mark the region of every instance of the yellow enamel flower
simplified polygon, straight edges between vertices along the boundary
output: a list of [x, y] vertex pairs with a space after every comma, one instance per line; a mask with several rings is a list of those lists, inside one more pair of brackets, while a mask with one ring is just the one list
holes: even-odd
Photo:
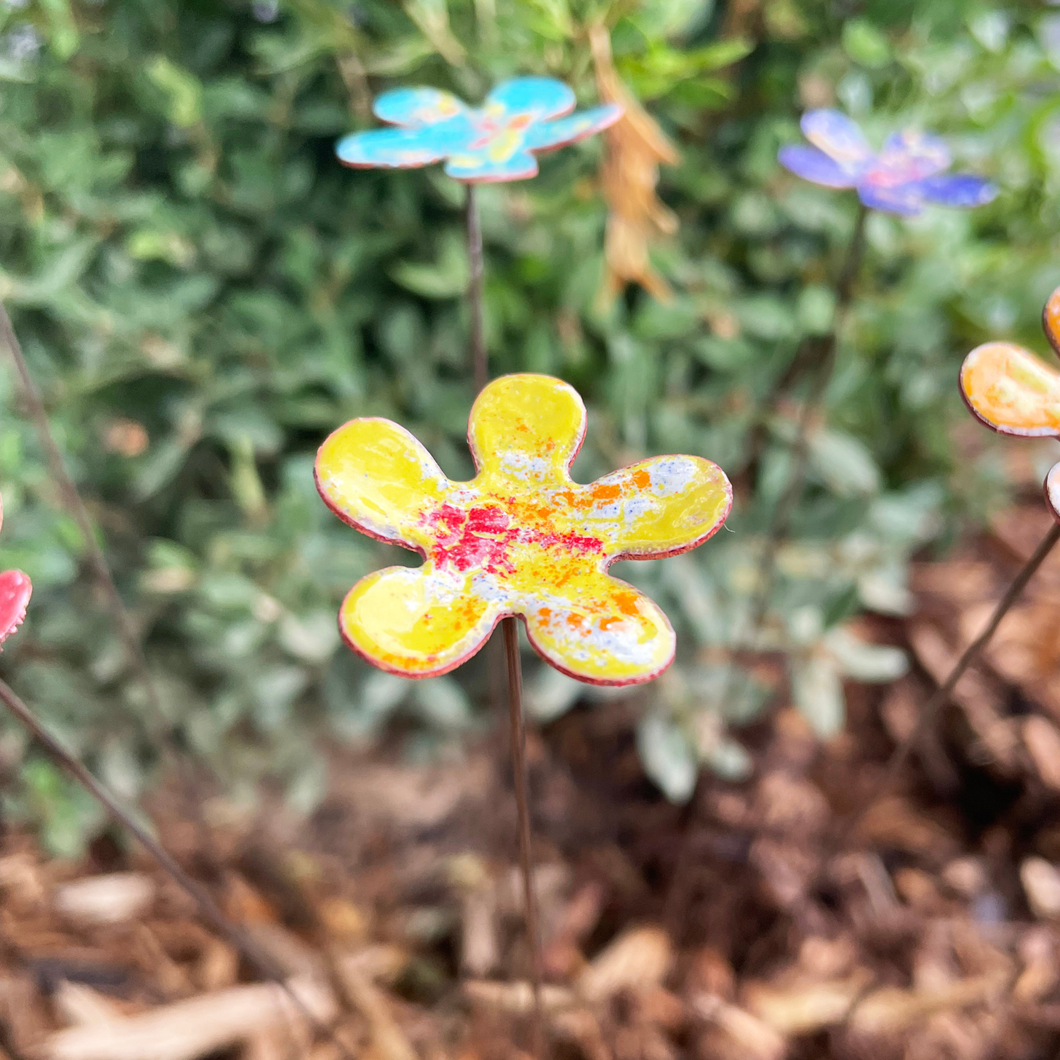
[[[960, 389], [965, 402], [978, 420], [999, 433], [1027, 437], [1060, 437], [1060, 372], [1020, 346], [1006, 342], [992, 342], [977, 347], [965, 358], [960, 375]], [[1043, 328], [1053, 350], [1060, 355], [1060, 287], [1048, 299], [1043, 314]], [[1060, 521], [1060, 462], [1048, 472], [1045, 484], [1046, 499], [1056, 518]]]
[[367, 535], [420, 552], [426, 560], [419, 568], [395, 566], [368, 575], [355, 585], [340, 607], [339, 628], [350, 647], [378, 667], [409, 678], [443, 675], [480, 650], [499, 619], [516, 614], [524, 620], [532, 646], [553, 666], [582, 681], [615, 685], [644, 682], [658, 675], [674, 659], [675, 635], [664, 613], [645, 594], [606, 573], [615, 560], [659, 558], [700, 545], [721, 527], [731, 507], [731, 485], [717, 465], [695, 456], [664, 456], [644, 460], [584, 486], [573, 481], [568, 471], [584, 437], [587, 416], [580, 397], [570, 385], [548, 376], [524, 374], [499, 378], [481, 391], [470, 414], [468, 440], [478, 473], [470, 482], [450, 482], [424, 447], [403, 427], [381, 418], [357, 418], [335, 431], [320, 448], [316, 464], [317, 486], [325, 502], [343, 520]]

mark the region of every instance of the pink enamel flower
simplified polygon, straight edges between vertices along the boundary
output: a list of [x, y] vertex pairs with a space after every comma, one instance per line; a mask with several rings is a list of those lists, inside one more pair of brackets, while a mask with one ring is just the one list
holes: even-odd
[[[29, 577], [21, 571], [15, 570], [0, 572], [0, 644], [14, 633], [24, 620], [32, 589]], [[3, 519], [2, 500], [0, 500], [0, 526]]]

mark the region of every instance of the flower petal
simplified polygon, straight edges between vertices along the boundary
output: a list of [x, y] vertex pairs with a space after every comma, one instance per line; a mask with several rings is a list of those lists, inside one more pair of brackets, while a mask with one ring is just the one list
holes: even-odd
[[612, 473], [587, 486], [576, 488], [574, 504], [589, 502], [579, 519], [585, 532], [601, 539], [610, 558], [654, 558], [686, 551], [705, 541], [721, 527], [732, 506], [732, 487], [721, 469], [710, 461], [696, 456], [672, 455], [647, 459]]
[[463, 151], [450, 157], [445, 167], [445, 173], [452, 178], [469, 183], [493, 183], [527, 179], [538, 175], [538, 164], [532, 155], [521, 149], [522, 134], [516, 134], [520, 145], [514, 150], [507, 150], [503, 142], [504, 136], [497, 137], [498, 143], [488, 145], [485, 149], [474, 151]]
[[483, 476], [515, 477], [525, 482], [545, 482], [564, 477], [583, 440], [586, 423], [586, 412], [580, 396], [569, 384], [548, 376], [532, 374], [516, 374], [501, 377], [488, 384], [480, 393], [472, 408], [469, 420], [468, 440], [477, 467]]
[[576, 104], [575, 94], [571, 88], [562, 82], [552, 78], [524, 77], [510, 80], [495, 87], [488, 95], [483, 108], [489, 116], [503, 116], [528, 115], [534, 122], [562, 116], [573, 110]]
[[1055, 519], [1060, 522], [1060, 462], [1052, 467], [1047, 476], [1044, 485], [1044, 493], [1046, 501]]
[[1023, 348], [1005, 342], [993, 342], [976, 347], [965, 359], [960, 374], [961, 393], [973, 414], [985, 424], [1000, 433], [1021, 436], [1060, 436], [1060, 373]]
[[357, 583], [343, 601], [339, 617], [340, 632], [349, 646], [373, 665], [405, 677], [439, 676], [462, 664], [483, 646], [501, 613], [499, 604], [474, 591], [472, 574], [448, 570], [440, 573], [429, 562], [420, 568], [390, 567], [370, 574]]
[[28, 576], [17, 570], [8, 570], [0, 574], [0, 643], [7, 639], [23, 622], [32, 590], [31, 582]]
[[787, 145], [778, 152], [778, 160], [785, 168], [806, 180], [828, 187], [837, 188], [850, 188], [855, 186], [856, 178], [853, 174], [823, 152], [815, 148], [798, 145]]
[[937, 137], [914, 129], [909, 129], [891, 134], [886, 140], [877, 160], [878, 165], [894, 175], [897, 183], [924, 179], [947, 169], [952, 161], [951, 153], [944, 141]]
[[859, 126], [848, 117], [840, 112], [826, 109], [807, 112], [801, 119], [801, 129], [809, 141], [832, 158], [850, 173], [855, 174], [872, 158], [872, 152]]
[[863, 204], [871, 209], [908, 216], [913, 216], [920, 213], [924, 202], [924, 196], [919, 183], [898, 184], [876, 183], [868, 175], [857, 184], [858, 194]]
[[1052, 292], [1043, 309], [1042, 319], [1043, 329], [1049, 342], [1055, 352], [1060, 356], [1060, 286]]
[[568, 598], [539, 594], [523, 612], [531, 645], [552, 665], [574, 678], [596, 684], [619, 685], [645, 682], [655, 677], [672, 662], [675, 648], [675, 635], [665, 615], [655, 603], [627, 583], [601, 573], [578, 580], [578, 592]]
[[388, 123], [409, 128], [418, 128], [446, 121], [461, 115], [467, 115], [469, 109], [460, 99], [448, 92], [426, 87], [406, 87], [392, 90], [382, 94], [375, 99], [372, 110], [379, 119]]
[[449, 126], [461, 123], [446, 123], [445, 125], [413, 130], [395, 128], [374, 130], [349, 135], [339, 140], [335, 148], [339, 161], [348, 166], [358, 168], [415, 168], [435, 163], [466, 144], [469, 135]]
[[427, 523], [427, 517], [442, 506], [451, 484], [423, 445], [403, 427], [383, 418], [361, 418], [349, 422], [328, 437], [318, 451], [315, 468], [317, 487], [326, 504], [345, 521], [370, 536], [421, 551], [433, 544], [436, 534]]
[[576, 113], [553, 121], [536, 123], [527, 128], [524, 145], [527, 150], [539, 151], [550, 150], [574, 143], [597, 133], [611, 126], [622, 117], [623, 108], [616, 104], [609, 104]]
[[920, 183], [925, 198], [933, 202], [955, 207], [975, 208], [993, 200], [998, 192], [996, 186], [984, 178], [970, 174], [945, 174], [924, 179]]

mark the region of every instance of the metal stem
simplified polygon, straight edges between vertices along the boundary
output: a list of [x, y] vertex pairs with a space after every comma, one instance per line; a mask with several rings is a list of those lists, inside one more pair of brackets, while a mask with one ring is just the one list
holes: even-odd
[[206, 889], [190, 877], [162, 845], [150, 835], [89, 770], [48, 731], [6, 682], [0, 680], [0, 699], [15, 718], [25, 726], [50, 757], [103, 806], [110, 816], [127, 829], [158, 864], [193, 901], [203, 919], [230, 941], [262, 977], [278, 984], [285, 992], [316, 1032], [331, 1040], [348, 1060], [354, 1060], [353, 1056], [337, 1038], [332, 1029], [321, 1023], [291, 988], [283, 971], [243, 928], [229, 920]]
[[139, 674], [156, 718], [165, 719], [158, 691], [142, 649], [137, 629], [119, 593], [108, 565], [97, 540], [93, 521], [77, 488], [66, 468], [64, 459], [53, 434], [41, 396], [30, 372], [6, 308], [0, 301], [0, 337], [6, 346], [17, 371], [28, 408], [46, 455], [52, 477], [59, 487], [64, 505], [77, 523], [84, 541], [88, 559], [98, 582], [105, 592], [109, 607], [132, 664]]
[[507, 665], [510, 743], [518, 821], [520, 859], [524, 896], [525, 924], [530, 953], [533, 996], [533, 1019], [534, 1053], [537, 1060], [545, 1060], [545, 1035], [541, 996], [542, 970], [542, 959], [536, 896], [533, 883], [531, 823], [529, 809], [529, 787], [527, 775], [525, 750], [526, 740], [522, 702], [522, 680], [517, 618], [509, 617], [502, 622]]
[[934, 724], [940, 711], [947, 703], [957, 683], [991, 639], [1005, 616], [1015, 603], [1030, 580], [1060, 539], [1060, 523], [1053, 525], [1011, 583], [995, 608], [988, 623], [974, 641], [966, 648], [946, 679], [921, 709], [918, 721], [914, 728], [894, 751], [863, 809], [841, 830], [837, 846], [846, 841], [855, 831], [871, 808], [896, 780], [912, 749]]
[[489, 380], [488, 354], [485, 343], [483, 315], [483, 247], [480, 221], [475, 186], [469, 182], [466, 186], [466, 216], [469, 266], [469, 281], [467, 295], [471, 315], [470, 330], [470, 348], [474, 381], [476, 392], [480, 392]]
[[[529, 809], [529, 789], [525, 753], [526, 736], [522, 703], [522, 679], [517, 618], [509, 617], [502, 621], [508, 688], [510, 746], [517, 810], [521, 874], [523, 883], [525, 931], [530, 955], [533, 998], [533, 1043], [536, 1060], [546, 1060], [546, 1040], [541, 996], [542, 970], [543, 964], [536, 896], [533, 884], [532, 857], [532, 828]], [[469, 182], [466, 187], [466, 212], [469, 270], [468, 300], [470, 311], [470, 345], [475, 390], [479, 393], [489, 380], [489, 363], [485, 340], [483, 314], [483, 248], [480, 221], [474, 185]]]

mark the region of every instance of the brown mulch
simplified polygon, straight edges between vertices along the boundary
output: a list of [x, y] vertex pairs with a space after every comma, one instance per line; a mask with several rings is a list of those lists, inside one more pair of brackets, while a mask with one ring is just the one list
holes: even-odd
[[[756, 763], [752, 780], [739, 785], [706, 778], [691, 809], [668, 805], [642, 776], [632, 736], [636, 704], [619, 701], [575, 710], [530, 739], [537, 870], [547, 984], [543, 998], [552, 1060], [1020, 1060], [1054, 1056], [1060, 1040], [1060, 556], [1048, 562], [887, 795], [866, 804], [896, 742], [915, 725], [920, 707], [1049, 525], [1041, 506], [1029, 503], [957, 557], [916, 567], [917, 612], [910, 620], [871, 625], [876, 637], [909, 647], [916, 664], [908, 676], [886, 688], [849, 687], [851, 718], [844, 734], [821, 746], [795, 712], [781, 704], [743, 735]], [[155, 806], [161, 838], [285, 972], [302, 1002], [333, 1029], [353, 1056], [367, 1060], [509, 1060], [530, 1055], [528, 957], [522, 934], [510, 776], [495, 743], [484, 743], [455, 762], [417, 767], [376, 759], [336, 760], [334, 789], [308, 825], [273, 810], [251, 822], [220, 802], [205, 805], [202, 822], [173, 821], [162, 799]], [[29, 837], [15, 833], [0, 843], [0, 1060], [273, 1060], [339, 1057], [275, 986], [261, 983], [231, 945], [200, 924], [189, 901], [143, 855], [104, 836], [78, 865], [47, 860]]]

